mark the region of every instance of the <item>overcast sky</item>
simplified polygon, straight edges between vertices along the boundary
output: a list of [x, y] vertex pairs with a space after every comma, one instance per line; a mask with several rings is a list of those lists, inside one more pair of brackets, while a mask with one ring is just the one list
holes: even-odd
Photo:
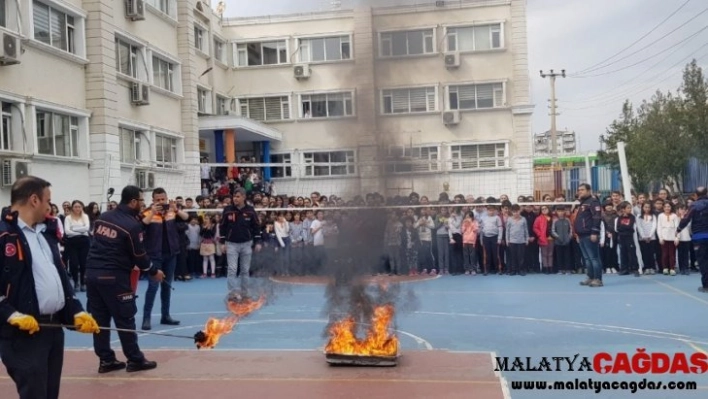
[[[656, 89], [675, 91], [680, 85], [682, 68], [695, 57], [704, 66], [708, 60], [708, 2], [702, 0], [528, 0], [528, 34], [532, 100], [536, 106], [533, 119], [534, 133], [548, 130], [550, 126], [549, 110], [550, 82], [539, 77], [539, 70], [565, 70], [569, 77], [557, 80], [557, 93], [559, 109], [558, 128], [577, 131], [581, 151], [596, 151], [599, 147], [599, 136], [619, 113], [624, 99], [629, 98], [635, 105], [652, 96]], [[253, 16], [328, 10], [332, 0], [272, 0], [248, 2], [233, 0], [226, 0], [226, 17]], [[393, 4], [422, 3], [426, 0], [368, 0], [376, 4]], [[341, 0], [342, 7], [349, 8], [356, 2], [363, 3], [367, 0]], [[650, 31], [686, 2], [688, 3], [648, 36]], [[574, 76], [585, 69], [587, 72]]]

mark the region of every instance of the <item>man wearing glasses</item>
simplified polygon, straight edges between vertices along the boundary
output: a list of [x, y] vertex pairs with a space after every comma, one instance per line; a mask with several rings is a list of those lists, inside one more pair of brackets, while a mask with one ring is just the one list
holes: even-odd
[[[161, 282], [165, 276], [162, 271], [153, 266], [143, 244], [143, 226], [139, 216], [144, 200], [142, 190], [135, 186], [127, 186], [122, 190], [120, 203], [116, 209], [103, 213], [95, 223], [94, 238], [88, 255], [86, 283], [88, 307], [101, 327], [110, 327], [112, 317], [117, 328], [131, 330], [136, 329], [135, 316], [137, 309], [130, 277], [134, 267], [150, 274], [155, 281]], [[137, 333], [131, 332], [118, 332], [123, 352], [127, 358], [127, 364], [118, 360], [110, 345], [110, 330], [104, 329], [94, 336], [94, 350], [100, 361], [98, 372], [103, 373], [124, 369], [130, 372], [152, 369], [158, 365], [154, 362], [147, 360], [138, 345]]]

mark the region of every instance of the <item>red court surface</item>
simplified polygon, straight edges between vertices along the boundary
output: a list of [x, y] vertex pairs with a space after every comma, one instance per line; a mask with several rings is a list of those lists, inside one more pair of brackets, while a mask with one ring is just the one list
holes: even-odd
[[[379, 368], [332, 367], [327, 364], [323, 353], [312, 351], [303, 352], [285, 351], [147, 351], [147, 358], [158, 361], [158, 369], [134, 373], [119, 371], [103, 375], [97, 374], [97, 359], [91, 351], [66, 351], [61, 397], [74, 399], [145, 398], [282, 398], [322, 399], [343, 398], [387, 398], [505, 399], [502, 379], [494, 373], [492, 359], [489, 353], [458, 353], [442, 351], [403, 352], [397, 367]], [[13, 383], [5, 374], [0, 379], [0, 399], [17, 397]]]

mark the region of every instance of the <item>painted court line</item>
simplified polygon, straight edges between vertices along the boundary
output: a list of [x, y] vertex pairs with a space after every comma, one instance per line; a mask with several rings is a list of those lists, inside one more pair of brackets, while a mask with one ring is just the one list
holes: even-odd
[[699, 297], [691, 294], [687, 292], [655, 279], [651, 278], [648, 279], [674, 292], [687, 297], [693, 299], [706, 305], [708, 305], [708, 300]]
[[[499, 381], [489, 380], [446, 380], [424, 379], [392, 379], [360, 378], [293, 378], [265, 377], [261, 378], [227, 377], [216, 378], [212, 377], [201, 378], [189, 377], [142, 377], [138, 376], [124, 377], [86, 376], [62, 376], [62, 381], [98, 381], [105, 382], [110, 381], [133, 382], [178, 382], [182, 381], [187, 382], [265, 382], [269, 383], [273, 382], [290, 383], [296, 382], [309, 383], [329, 383], [333, 382], [344, 383], [408, 383], [415, 384], [419, 383], [426, 384], [455, 384], [478, 385], [492, 385], [499, 384]], [[9, 376], [0, 376], [0, 380], [10, 380]]]
[[514, 320], [560, 324], [583, 326], [599, 328], [605, 328], [655, 334], [671, 336], [678, 338], [691, 338], [685, 335], [653, 330], [640, 329], [627, 327], [579, 322], [554, 319], [538, 318], [519, 316], [513, 316], [486, 314], [460, 313], [440, 312], [417, 311], [413, 313], [422, 314], [448, 316], [454, 317], [459, 316], [469, 317], [492, 318]]

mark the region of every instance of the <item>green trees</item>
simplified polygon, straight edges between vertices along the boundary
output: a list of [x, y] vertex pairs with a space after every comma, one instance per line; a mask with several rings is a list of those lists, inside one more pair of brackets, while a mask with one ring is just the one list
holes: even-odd
[[634, 189], [644, 191], [653, 182], [659, 182], [672, 192], [681, 192], [681, 176], [690, 158], [695, 157], [708, 162], [708, 92], [708, 81], [695, 60], [685, 67], [683, 75], [683, 82], [676, 94], [657, 92], [648, 100], [644, 100], [636, 110], [628, 100], [624, 103], [620, 117], [612, 122], [600, 139], [606, 148], [598, 154], [600, 161], [615, 167], [620, 167], [616, 151], [618, 142], [625, 142], [627, 162]]

